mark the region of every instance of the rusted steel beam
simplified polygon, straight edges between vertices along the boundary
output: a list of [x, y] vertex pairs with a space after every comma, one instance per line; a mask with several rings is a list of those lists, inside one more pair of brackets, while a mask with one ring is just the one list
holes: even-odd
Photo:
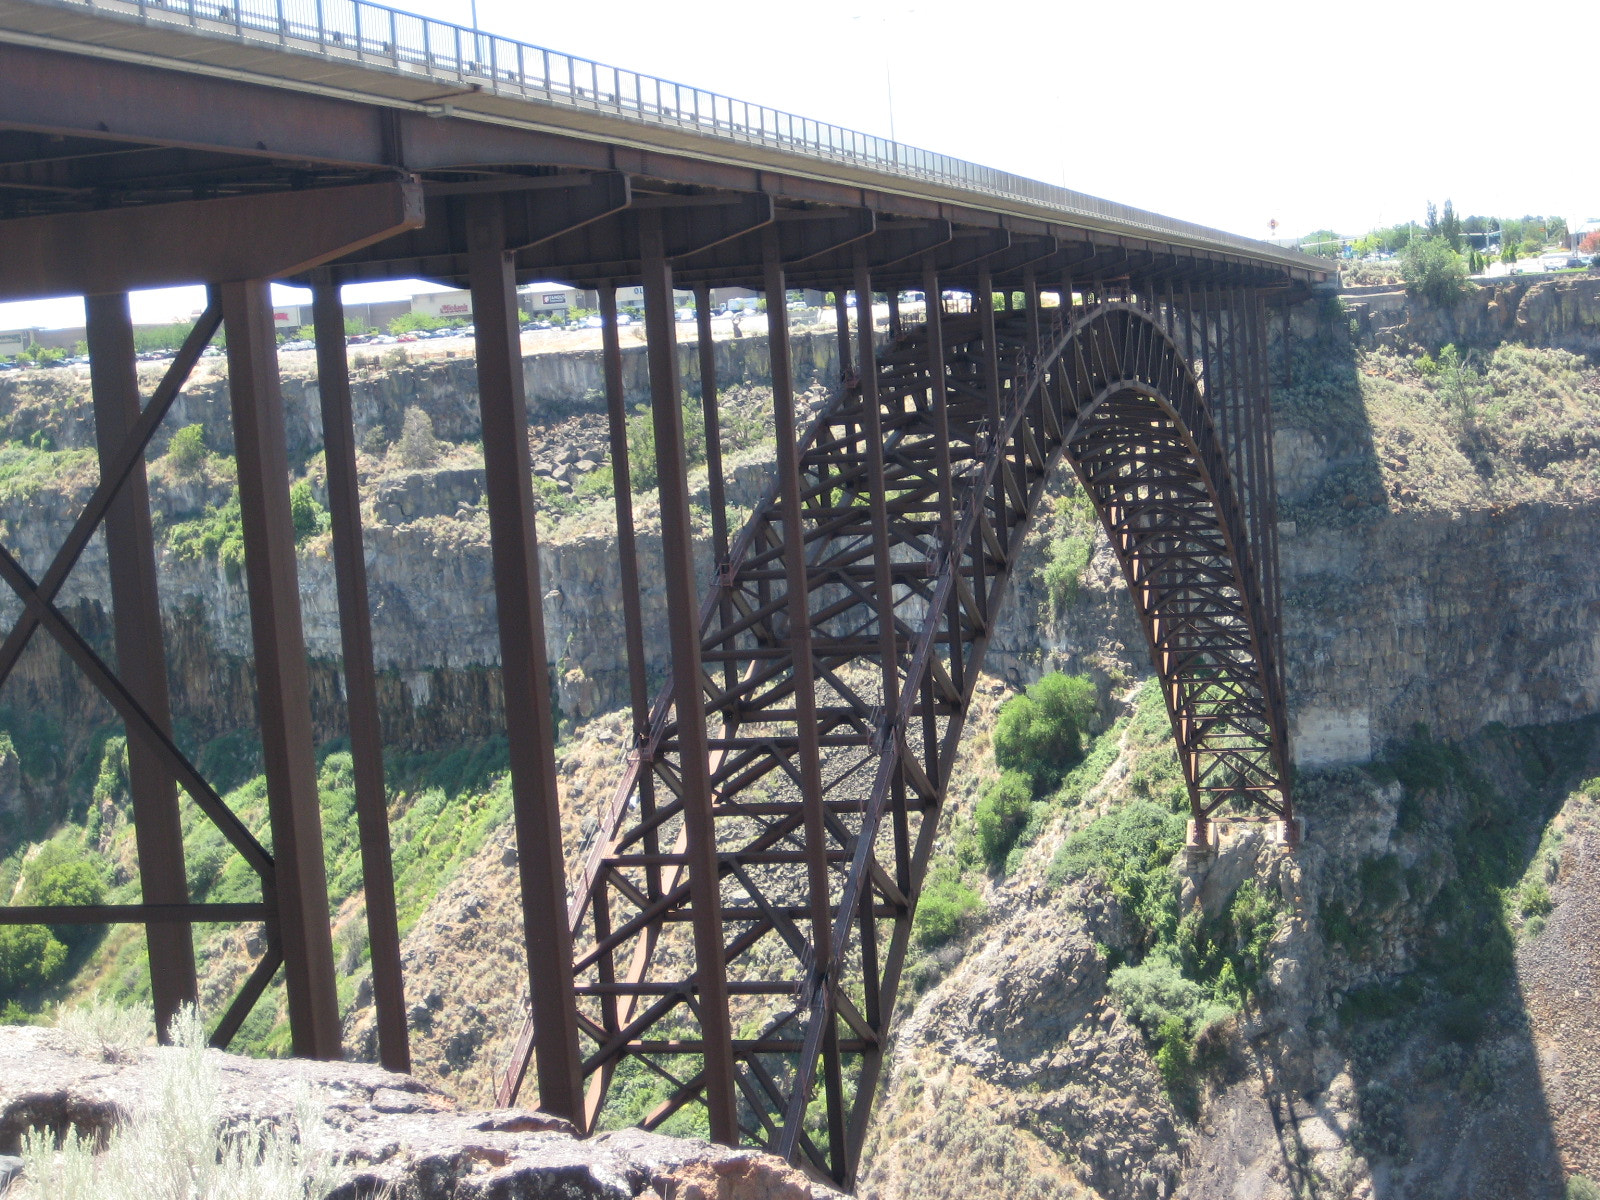
[[340, 1024], [336, 998], [305, 642], [302, 630], [294, 529], [289, 502], [289, 470], [270, 301], [266, 281], [226, 282], [218, 288], [227, 334], [227, 355], [263, 757], [276, 865], [276, 902], [284, 954], [292, 1044], [298, 1056], [335, 1060], [341, 1056]]
[[[154, 542], [143, 459], [136, 461], [106, 512], [104, 522], [119, 673], [151, 720], [170, 737], [172, 725]], [[130, 736], [126, 747], [142, 897], [147, 905], [184, 905], [189, 901], [177, 790], [173, 777], [142, 739]], [[126, 294], [85, 296], [96, 441], [103, 475], [114, 473], [118, 453], [141, 413], [131, 315]], [[196, 1004], [198, 995], [192, 929], [164, 922], [146, 929], [152, 995], [158, 1038], [165, 1043], [172, 1020], [184, 1004]]]
[[[899, 738], [900, 681], [902, 669], [895, 612], [894, 581], [890, 570], [895, 551], [890, 539], [884, 440], [877, 370], [863, 371], [860, 388], [871, 522], [880, 687], [881, 728], [873, 732], [886, 744]], [[858, 927], [867, 1021], [880, 1038], [887, 1033], [878, 990], [881, 985], [878, 950], [878, 930], [869, 891], [863, 889], [859, 908]], [[842, 1100], [829, 1097], [837, 1112], [838, 1130], [830, 1136], [830, 1145], [835, 1147], [835, 1176], [848, 1177], [853, 1173], [860, 1149], [841, 1124], [845, 1116]], [[902, 863], [908, 840], [902, 785], [898, 779], [892, 784], [893, 834], [897, 863]], [[854, 282], [858, 294], [871, 295], [871, 277], [864, 255], [857, 259]], [[881, 1040], [863, 1049], [868, 1059], [862, 1070], [871, 1077], [880, 1069], [883, 1048]], [[870, 321], [860, 344], [864, 362], [872, 349]]]
[[690, 196], [635, 196], [628, 211], [587, 223], [517, 254], [518, 278], [548, 278], [569, 279], [584, 283], [622, 278], [642, 278], [645, 255], [640, 233], [640, 213], [653, 212], [660, 226], [664, 253], [671, 260], [704, 253], [771, 224], [777, 217], [772, 197], [762, 194]]
[[638, 215], [638, 241], [643, 256], [647, 347], [657, 459], [673, 695], [678, 731], [678, 767], [683, 791], [696, 966], [697, 1014], [704, 1042], [704, 1093], [712, 1140], [736, 1145], [738, 1126], [719, 894], [720, 888], [704, 706], [691, 514], [677, 367], [673, 280], [662, 211], [651, 209]]
[[362, 528], [352, 405], [346, 348], [344, 312], [338, 285], [324, 268], [312, 282], [319, 390], [347, 710], [380, 1063], [389, 1070], [409, 1073], [411, 1069], [384, 767]]
[[393, 182], [19, 218], [0, 222], [0, 236], [8, 250], [0, 259], [0, 301], [57, 295], [102, 293], [201, 281], [257, 280], [292, 275], [359, 247], [422, 224], [422, 191], [415, 182]]
[[[833, 257], [837, 250], [871, 237], [876, 228], [876, 215], [870, 209], [804, 209], [779, 207], [774, 213], [780, 244], [780, 257], [787, 267]], [[762, 258], [765, 229], [764, 225], [740, 237], [675, 261], [674, 276], [678, 286], [746, 283], [758, 287], [762, 277]]]
[[841, 385], [853, 375], [850, 324], [849, 290], [841, 285], [833, 288], [838, 364], [838, 374]]
[[471, 198], [467, 212], [479, 396], [483, 432], [492, 557], [525, 944], [528, 957], [532, 1019], [538, 1031], [536, 1059], [540, 1107], [570, 1120], [582, 1121], [583, 1104], [573, 983], [571, 934], [566, 919], [565, 873], [554, 749], [555, 736], [539, 576], [520, 338], [512, 258], [507, 249], [503, 208], [493, 196]]
[[225, 903], [191, 903], [186, 900], [179, 902], [147, 902], [140, 904], [104, 905], [39, 905], [0, 907], [0, 925], [87, 925], [141, 923], [159, 928], [186, 927], [198, 922], [255, 922], [272, 920], [276, 916], [268, 905], [255, 902]]
[[641, 601], [641, 591], [632, 497], [632, 473], [627, 428], [627, 402], [624, 390], [619, 332], [616, 320], [616, 289], [610, 286], [599, 291], [602, 326], [602, 365], [606, 397], [618, 541], [618, 560], [623, 600], [625, 653], [628, 665], [630, 703], [636, 744], [646, 736], [649, 717], [649, 699]]
[[533, 252], [543, 243], [627, 208], [633, 198], [628, 177], [616, 171], [548, 176], [509, 176], [482, 184], [425, 184], [424, 223], [377, 243], [341, 255], [328, 266], [337, 281], [382, 280], [412, 276], [466, 280], [468, 273], [467, 217], [472, 204], [497, 203], [502, 207], [508, 250]]

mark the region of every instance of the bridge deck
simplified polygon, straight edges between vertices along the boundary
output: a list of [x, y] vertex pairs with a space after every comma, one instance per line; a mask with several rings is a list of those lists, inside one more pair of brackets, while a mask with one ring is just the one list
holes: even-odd
[[[355, 0], [168, 0], [0, 0], [0, 43], [55, 49], [106, 61], [144, 64], [474, 123], [560, 135], [648, 153], [659, 168], [663, 153], [674, 156], [666, 176], [691, 184], [726, 185], [728, 176], [710, 167], [733, 166], [849, 189], [860, 189], [1049, 225], [1122, 236], [1288, 268], [1311, 279], [1327, 277], [1328, 263], [1294, 251], [719, 94]], [[274, 151], [317, 157], [316, 147], [274, 144]]]

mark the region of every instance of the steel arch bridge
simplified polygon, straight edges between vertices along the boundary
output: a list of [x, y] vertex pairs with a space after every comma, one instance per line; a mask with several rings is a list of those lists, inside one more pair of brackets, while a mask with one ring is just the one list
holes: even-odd
[[[1221, 435], [1189, 360], [1167, 325], [1179, 316], [1156, 296], [1041, 307], [1036, 291], [1022, 312], [980, 311], [905, 330], [833, 396], [802, 435], [783, 422], [794, 401], [778, 387], [779, 470], [732, 545], [699, 609], [700, 720], [681, 722], [672, 688], [657, 697], [570, 904], [587, 1128], [598, 1120], [608, 1080], [627, 1058], [670, 1083], [671, 1094], [646, 1120], [653, 1127], [690, 1103], [705, 1103], [715, 1132], [755, 1143], [848, 1185], [857, 1165], [917, 903], [974, 683], [1023, 538], [1051, 476], [1065, 458], [1091, 497], [1127, 579], [1170, 712], [1192, 804], [1194, 839], [1223, 806], [1292, 833], [1280, 681], [1271, 650], [1273, 615]], [[534, 1047], [530, 1018], [500, 1096], [511, 1103]]]
[[[535, 1079], [541, 1106], [593, 1129], [617, 1071], [657, 1074], [669, 1097], [648, 1121], [703, 1103], [716, 1140], [761, 1144], [843, 1185], [853, 1181], [910, 930], [971, 691], [1042, 489], [1064, 461], [1087, 489], [1123, 570], [1173, 722], [1198, 847], [1219, 818], [1268, 821], [1292, 844], [1274, 510], [1268, 325], [1328, 278], [1328, 264], [1304, 255], [714, 94], [356, 1], [0, 0], [0, 301], [83, 294], [100, 479], [53, 560], [38, 576], [0, 546], [0, 574], [22, 608], [0, 645], [0, 688], [35, 638], [54, 640], [125, 724], [142, 901], [126, 905], [0, 907], [0, 924], [143, 924], [158, 1026], [198, 994], [194, 924], [252, 923], [266, 948], [212, 1031], [225, 1046], [281, 970], [295, 1054], [341, 1055], [310, 694], [269, 280], [312, 288], [346, 721], [354, 769], [379, 1055], [394, 1070], [410, 1065], [341, 284], [422, 277], [470, 289], [530, 1014], [502, 1085], [505, 1102]], [[594, 290], [601, 311], [633, 742], [598, 837], [569, 893], [541, 600], [516, 285], [550, 279]], [[144, 455], [203, 351], [224, 328], [270, 836], [258, 839], [199, 770], [176, 736]], [[776, 448], [773, 484], [740, 530], [724, 490], [712, 289], [732, 286], [766, 295]], [[617, 291], [642, 290], [662, 532], [669, 684], [652, 698], [628, 453]], [[786, 301], [792, 288], [834, 293], [840, 386], [802, 428], [793, 391]], [[148, 397], [137, 375], [127, 292], [196, 281], [211, 289], [193, 332]], [[675, 289], [694, 297], [714, 573], [700, 570], [685, 451]], [[181, 791], [259, 878], [261, 899], [220, 905], [196, 898], [184, 865]], [[116, 661], [109, 662], [63, 611], [74, 567], [103, 529]]]

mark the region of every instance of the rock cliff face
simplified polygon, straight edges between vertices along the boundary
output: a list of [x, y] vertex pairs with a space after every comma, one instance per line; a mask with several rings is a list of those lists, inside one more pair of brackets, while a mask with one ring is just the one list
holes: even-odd
[[1363, 289], [1345, 301], [1358, 336], [1370, 347], [1404, 348], [1415, 345], [1435, 348], [1447, 343], [1490, 348], [1507, 341], [1563, 349], [1592, 357], [1600, 350], [1600, 275], [1587, 274], [1535, 281], [1507, 280], [1474, 285], [1459, 303], [1446, 307], [1412, 302], [1402, 290]]

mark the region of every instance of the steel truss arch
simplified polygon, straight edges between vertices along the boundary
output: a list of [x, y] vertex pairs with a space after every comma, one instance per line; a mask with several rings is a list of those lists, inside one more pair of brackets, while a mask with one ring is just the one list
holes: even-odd
[[[700, 604], [700, 650], [720, 911], [709, 915], [692, 905], [683, 745], [670, 690], [658, 697], [587, 857], [570, 909], [588, 1128], [598, 1127], [607, 1089], [618, 1073], [659, 1100], [642, 1121], [653, 1129], [702, 1096], [737, 1105], [739, 1136], [846, 1186], [853, 1182], [925, 873], [971, 694], [1026, 531], [1063, 456], [1087, 489], [1127, 579], [1168, 705], [1198, 831], [1229, 801], [1256, 818], [1290, 823], [1282, 697], [1251, 535], [1208, 398], [1186, 354], [1146, 308], [1117, 300], [1059, 310], [1046, 331], [1039, 312], [945, 316], [936, 339], [910, 328], [879, 351], [871, 378], [850, 380], [819, 410], [797, 447], [800, 489], [769, 486]], [[721, 932], [721, 962], [697, 961], [689, 929], [712, 918]], [[513, 1101], [533, 1049], [530, 1021], [502, 1085], [501, 1102]], [[700, 1001], [711, 978], [726, 989], [728, 1013], [709, 1022]]]

